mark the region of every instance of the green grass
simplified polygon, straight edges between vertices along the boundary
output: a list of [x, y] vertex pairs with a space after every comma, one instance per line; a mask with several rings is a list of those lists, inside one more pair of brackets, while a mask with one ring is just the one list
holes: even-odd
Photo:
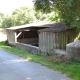
[[73, 62], [69, 64], [65, 63], [62, 63], [58, 62], [60, 63], [55, 63], [51, 61], [50, 61], [48, 57], [39, 55], [35, 55], [23, 50], [18, 49], [14, 47], [6, 46], [5, 42], [0, 42], [0, 48], [1, 48], [12, 53], [20, 56], [25, 58], [26, 59], [37, 62], [43, 65], [48, 67], [49, 68], [53, 69], [54, 71], [54, 69], [62, 72], [63, 73], [67, 74], [67, 75], [75, 80], [80, 80], [80, 63], [76, 61], [73, 61]]

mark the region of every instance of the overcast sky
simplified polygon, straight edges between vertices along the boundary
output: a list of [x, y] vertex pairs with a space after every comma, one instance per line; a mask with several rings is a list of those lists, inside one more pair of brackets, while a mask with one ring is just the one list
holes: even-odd
[[6, 14], [10, 13], [15, 10], [15, 9], [21, 7], [19, 6], [24, 6], [33, 7], [33, 3], [32, 0], [0, 0], [0, 12], [2, 12]]

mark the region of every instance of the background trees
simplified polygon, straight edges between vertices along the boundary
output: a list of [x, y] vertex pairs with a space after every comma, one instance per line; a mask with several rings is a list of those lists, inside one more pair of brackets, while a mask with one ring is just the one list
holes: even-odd
[[0, 27], [5, 28], [13, 26], [12, 25], [12, 18], [11, 17], [7, 15], [6, 18], [5, 16], [2, 22], [2, 26]]
[[25, 7], [21, 7], [19, 8], [14, 10], [11, 15], [6, 15], [4, 16], [1, 12], [0, 17], [1, 18], [0, 21], [1, 19], [0, 24], [1, 26], [0, 27], [6, 28], [9, 27], [22, 25], [32, 23], [36, 21], [45, 20], [49, 15], [44, 13], [40, 11], [38, 11], [38, 12], [33, 9], [29, 8], [24, 6]]
[[4, 14], [2, 13], [0, 13], [0, 26], [1, 28], [2, 24], [4, 18]]
[[34, 10], [30, 8], [24, 7], [20, 7], [20, 8], [13, 11], [11, 15], [6, 15], [3, 20], [2, 22], [1, 20], [1, 25], [2, 23], [1, 27], [7, 28], [8, 27], [21, 25], [31, 23], [35, 21], [36, 21], [36, 16], [35, 18]]
[[30, 8], [24, 7], [19, 7], [21, 8], [14, 10], [16, 11], [13, 11], [12, 15], [13, 23], [14, 27], [16, 25], [21, 25], [34, 22], [36, 19], [36, 17], [34, 15], [34, 10]]

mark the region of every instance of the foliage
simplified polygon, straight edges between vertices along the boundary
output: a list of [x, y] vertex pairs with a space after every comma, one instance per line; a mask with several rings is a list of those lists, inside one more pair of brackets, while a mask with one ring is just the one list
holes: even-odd
[[[78, 62], [73, 61], [73, 62], [69, 64], [67, 63], [68, 64], [59, 62], [57, 63], [53, 63], [55, 62], [51, 60], [53, 59], [54, 60], [52, 57], [52, 56], [48, 58], [48, 57], [45, 56], [35, 55], [23, 50], [18, 49], [14, 47], [7, 46], [5, 43], [6, 42], [0, 42], [0, 48], [1, 48], [7, 51], [20, 56], [25, 58], [26, 59], [37, 62], [52, 69], [55, 70], [53, 69], [58, 70], [59, 70], [64, 73], [65, 73], [70, 77], [71, 77], [75, 80], [80, 80], [80, 63]], [[50, 59], [50, 60], [49, 61], [49, 59]]]
[[4, 14], [2, 13], [0, 13], [0, 26], [1, 28], [2, 24], [4, 18]]
[[49, 14], [48, 21], [54, 22], [52, 21], [56, 22], [59, 22], [60, 20], [57, 13], [53, 12], [52, 12]]
[[20, 7], [20, 8], [15, 10], [12, 14], [13, 21], [14, 25], [13, 23], [14, 27], [16, 25], [21, 25], [34, 22], [36, 19], [36, 17], [34, 15], [34, 10], [31, 9], [26, 7]]
[[7, 28], [8, 27], [21, 25], [31, 23], [35, 21], [36, 19], [35, 15], [34, 14], [34, 10], [30, 8], [24, 7], [20, 7], [19, 9], [15, 9], [12, 13], [11, 15], [6, 15], [3, 20], [2, 23], [2, 27]]
[[59, 20], [65, 22], [66, 24], [70, 24], [71, 26], [76, 27], [79, 29], [80, 29], [80, 22], [79, 24], [80, 18], [80, 0], [35, 0], [35, 9], [40, 11], [40, 10], [44, 12], [56, 11], [54, 12], [58, 14], [58, 18], [61, 19]]
[[4, 18], [2, 24], [3, 29], [4, 28], [11, 27], [12, 25], [12, 21], [11, 17], [7, 16], [5, 17]]
[[6, 15], [4, 16], [1, 12], [0, 15], [0, 26], [4, 28], [8, 28], [9, 27], [22, 25], [30, 23], [37, 21], [45, 20], [49, 15], [47, 14], [42, 13], [44, 12], [38, 11], [38, 12], [33, 9], [29, 8], [24, 6], [25, 7], [21, 7], [19, 8], [14, 10], [11, 15]]
[[51, 0], [34, 0], [35, 4], [34, 2], [35, 8], [36, 10], [40, 10], [41, 12], [45, 12], [46, 13], [50, 12], [52, 8], [51, 4]]
[[36, 10], [35, 14], [35, 18], [36, 16], [37, 20], [44, 20], [46, 18], [42, 12], [40, 11], [37, 12]]
[[44, 13], [40, 11], [36, 11], [34, 8], [34, 12], [36, 19], [40, 21], [45, 20], [49, 17], [49, 14]]

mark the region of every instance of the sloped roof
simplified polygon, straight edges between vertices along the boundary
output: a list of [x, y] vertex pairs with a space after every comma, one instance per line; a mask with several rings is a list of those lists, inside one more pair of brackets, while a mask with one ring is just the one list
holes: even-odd
[[18, 26], [7, 28], [7, 30], [15, 30], [27, 28], [32, 27], [49, 27], [48, 24], [50, 23], [46, 22], [48, 23], [42, 21], [40, 22], [39, 22], [28, 24], [23, 25], [19, 26]]
[[59, 23], [47, 24], [49, 25], [46, 25], [51, 27], [49, 28], [38, 30], [40, 33], [41, 31], [44, 32], [42, 31], [47, 32], [60, 32], [71, 29], [71, 27], [70, 26], [65, 24], [61, 22], [57, 22]]

